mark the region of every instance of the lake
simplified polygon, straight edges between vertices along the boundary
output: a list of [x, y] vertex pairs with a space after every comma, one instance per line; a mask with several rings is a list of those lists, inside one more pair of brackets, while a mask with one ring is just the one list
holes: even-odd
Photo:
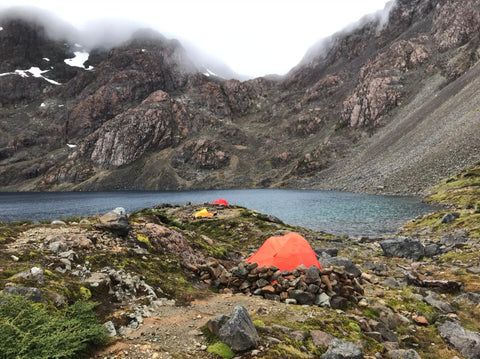
[[267, 189], [248, 189], [242, 190], [163, 191], [76, 192], [30, 192], [0, 193], [0, 220], [7, 221], [26, 219], [35, 220], [66, 218], [72, 216], [82, 216], [92, 214], [103, 214], [117, 207], [123, 207], [129, 212], [163, 203], [177, 204], [213, 202], [216, 198], [224, 198], [231, 204], [238, 205], [276, 216], [286, 223], [340, 235], [359, 236], [378, 236], [395, 233], [398, 227], [414, 217], [434, 211], [438, 207], [422, 202], [418, 197], [368, 195], [334, 191]]

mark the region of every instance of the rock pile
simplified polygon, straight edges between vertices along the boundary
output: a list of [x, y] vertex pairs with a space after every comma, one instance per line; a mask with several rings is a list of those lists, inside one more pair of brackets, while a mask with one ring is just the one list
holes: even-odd
[[314, 265], [309, 268], [301, 264], [293, 271], [281, 271], [276, 266], [264, 267], [258, 267], [257, 263], [240, 263], [229, 271], [221, 270], [222, 266], [209, 266], [208, 270], [201, 268], [201, 278], [211, 283], [219, 288], [221, 292], [248, 293], [259, 295], [271, 300], [280, 301], [292, 304], [311, 305], [316, 305], [330, 307], [337, 309], [345, 308], [348, 302], [356, 303], [363, 297], [362, 279], [339, 266], [320, 269]]

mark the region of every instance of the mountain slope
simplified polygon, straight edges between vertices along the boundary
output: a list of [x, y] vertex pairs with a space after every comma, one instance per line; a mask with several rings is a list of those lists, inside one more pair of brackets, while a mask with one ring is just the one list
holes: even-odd
[[[75, 45], [47, 39], [42, 33], [41, 26], [16, 19], [0, 19], [0, 41], [5, 59], [22, 58], [11, 38], [26, 39], [18, 42], [25, 54], [32, 48], [42, 49], [42, 57], [58, 59], [51, 64], [38, 57], [28, 63], [44, 71], [45, 78], [19, 76], [12, 60], [5, 60], [0, 80], [2, 90], [0, 116], [0, 189], [8, 190], [190, 189], [195, 188], [268, 187], [298, 187], [340, 189], [365, 192], [418, 193], [442, 178], [477, 162], [479, 126], [476, 120], [478, 77], [476, 63], [479, 57], [480, 13], [477, 0], [464, 0], [460, 9], [450, 0], [398, 0], [386, 13], [366, 18], [360, 23], [314, 46], [299, 65], [283, 78], [260, 78], [243, 82], [205, 75], [178, 42], [146, 30], [137, 33], [127, 42], [109, 49], [93, 49], [83, 68], [68, 66], [62, 59], [74, 56]], [[28, 42], [24, 34], [38, 34], [38, 40]]]

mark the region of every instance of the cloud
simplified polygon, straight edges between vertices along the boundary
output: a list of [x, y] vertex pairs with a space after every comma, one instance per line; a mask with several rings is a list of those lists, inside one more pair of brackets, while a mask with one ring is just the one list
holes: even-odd
[[309, 49], [299, 64], [305, 64], [315, 59], [321, 59], [325, 58], [334, 45], [337, 39], [352, 33], [361, 28], [367, 25], [371, 25], [376, 26], [377, 34], [379, 34], [385, 27], [388, 23], [391, 10], [396, 6], [398, 0], [391, 0], [385, 4], [384, 9], [375, 12], [364, 16], [357, 21], [350, 24], [341, 30], [330, 36], [323, 38], [318, 41], [311, 47]]
[[48, 37], [54, 40], [67, 40], [71, 42], [76, 42], [80, 40], [80, 33], [75, 27], [63, 20], [52, 12], [47, 10], [29, 6], [17, 6], [0, 11], [0, 21], [5, 21], [10, 19], [19, 18], [24, 20], [44, 27]]

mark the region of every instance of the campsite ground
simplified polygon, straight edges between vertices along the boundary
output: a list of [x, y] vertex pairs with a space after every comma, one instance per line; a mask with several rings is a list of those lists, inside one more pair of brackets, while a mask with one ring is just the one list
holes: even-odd
[[[460, 293], [480, 293], [480, 250], [477, 207], [458, 205], [457, 209], [461, 214], [459, 220], [446, 224], [440, 223], [445, 211], [425, 216], [406, 225], [401, 233], [435, 241], [460, 229], [467, 232], [466, 242], [446, 253], [419, 261], [384, 257], [377, 238], [354, 238], [338, 237], [284, 224], [275, 217], [235, 206], [227, 207], [210, 205], [162, 206], [142, 210], [129, 215], [130, 228], [128, 235], [121, 237], [107, 230], [98, 228], [99, 217], [82, 218], [89, 223], [78, 224], [80, 218], [67, 219], [64, 225], [17, 223], [0, 226], [0, 286], [37, 286], [45, 295], [58, 294], [70, 302], [83, 297], [100, 303], [97, 309], [102, 321], [112, 321], [120, 334], [106, 346], [90, 353], [93, 358], [219, 358], [205, 349], [216, 340], [204, 330], [204, 325], [212, 317], [223, 314], [230, 315], [234, 306], [241, 305], [246, 308], [257, 326], [261, 339], [261, 346], [256, 350], [238, 355], [243, 358], [316, 358], [327, 349], [313, 339], [313, 330], [359, 344], [365, 358], [389, 358], [391, 349], [413, 349], [424, 359], [469, 358], [447, 344], [436, 329], [444, 320], [455, 319], [467, 330], [480, 332], [480, 304], [456, 299]], [[298, 231], [317, 249], [337, 249], [339, 255], [352, 261], [362, 272], [363, 299], [340, 310], [313, 306], [289, 305], [246, 294], [220, 294], [207, 278], [202, 280], [201, 271], [192, 271], [200, 262], [212, 259], [229, 270], [260, 246], [269, 236]], [[116, 278], [129, 273], [123, 285], [133, 281], [133, 287], [146, 283], [156, 290], [158, 298], [169, 298], [151, 304], [141, 292], [128, 293], [117, 286], [111, 292], [89, 284], [73, 274], [74, 269], [87, 275], [107, 273]], [[406, 280], [407, 272], [415, 273], [423, 280], [453, 280], [463, 284], [462, 288], [453, 292], [410, 285]], [[461, 191], [462, 199], [471, 184], [473, 196], [478, 194], [478, 188], [470, 172], [448, 182], [448, 188], [439, 190], [438, 194], [447, 193], [457, 181], [465, 181]], [[431, 292], [439, 294], [440, 302], [453, 305], [454, 313], [446, 313], [425, 300]], [[17, 275], [33, 267], [43, 268], [42, 280]], [[194, 220], [193, 215], [204, 206], [216, 216]], [[68, 270], [60, 253], [75, 252], [72, 256], [72, 270]], [[127, 328], [132, 322], [132, 316], [143, 321], [138, 327]], [[123, 303], [115, 299], [122, 295]], [[57, 247], [66, 252], [54, 251]]]

